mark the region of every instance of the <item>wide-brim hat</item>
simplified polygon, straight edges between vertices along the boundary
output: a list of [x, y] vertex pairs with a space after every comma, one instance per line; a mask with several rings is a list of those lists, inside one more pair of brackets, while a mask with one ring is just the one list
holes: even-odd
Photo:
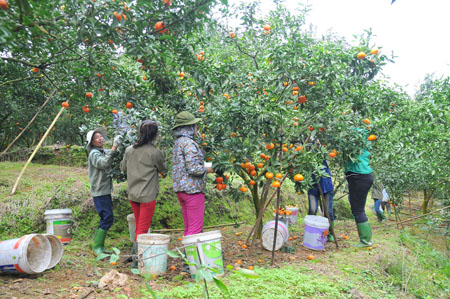
[[87, 143], [86, 150], [89, 151], [91, 150], [92, 146], [91, 141], [92, 143], [92, 139], [95, 133], [99, 133], [102, 135], [104, 140], [106, 141], [109, 139], [105, 136], [107, 135], [106, 130], [105, 128], [97, 128], [94, 130], [92, 130], [88, 132], [86, 137]]
[[179, 127], [196, 124], [197, 123], [203, 119], [199, 118], [195, 118], [194, 115], [187, 111], [183, 111], [179, 113], [178, 113], [175, 118], [175, 124], [172, 129], [172, 130]]

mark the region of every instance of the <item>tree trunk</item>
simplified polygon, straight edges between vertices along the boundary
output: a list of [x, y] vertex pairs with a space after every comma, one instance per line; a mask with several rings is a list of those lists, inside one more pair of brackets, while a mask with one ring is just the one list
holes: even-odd
[[434, 190], [435, 189], [431, 189], [429, 190], [425, 189], [423, 190], [424, 198], [423, 196], [422, 213], [424, 214], [428, 213], [428, 205], [432, 197]]

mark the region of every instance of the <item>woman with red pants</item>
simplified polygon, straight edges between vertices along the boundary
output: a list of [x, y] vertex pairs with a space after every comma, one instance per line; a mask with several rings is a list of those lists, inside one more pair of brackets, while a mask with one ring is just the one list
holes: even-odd
[[[127, 173], [128, 189], [128, 197], [135, 217], [136, 229], [132, 252], [133, 256], [137, 251], [137, 244], [136, 240], [138, 235], [147, 233], [150, 227], [156, 204], [156, 200], [159, 190], [159, 172], [166, 172], [166, 165], [164, 156], [162, 152], [154, 146], [153, 142], [156, 138], [158, 134], [158, 126], [155, 121], [145, 120], [141, 123], [139, 130], [139, 139], [134, 145], [127, 147], [121, 166], [122, 170]], [[132, 268], [137, 266], [136, 260], [134, 260]]]
[[176, 117], [173, 132], [175, 139], [172, 156], [173, 168], [173, 187], [181, 206], [184, 223], [184, 236], [201, 233], [203, 229], [203, 224], [205, 205], [206, 177], [208, 173], [214, 173], [213, 168], [204, 166], [204, 156], [202, 151], [193, 138], [198, 135], [197, 123], [202, 119], [195, 117], [187, 111], [182, 111]]

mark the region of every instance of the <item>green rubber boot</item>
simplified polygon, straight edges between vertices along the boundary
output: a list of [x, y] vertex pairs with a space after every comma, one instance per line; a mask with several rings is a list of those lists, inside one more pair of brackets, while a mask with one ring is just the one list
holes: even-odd
[[137, 257], [138, 245], [136, 241], [133, 242], [132, 252], [131, 250], [132, 258], [132, 263], [131, 268], [134, 269], [138, 269], [138, 261]]
[[[332, 234], [331, 233], [332, 230], [330, 229], [328, 234], [327, 237], [327, 241], [332, 242], [336, 241], [335, 240]], [[332, 221], [331, 224], [331, 229], [332, 227], [334, 232], [334, 221]]]
[[377, 213], [377, 218], [379, 223], [380, 222], [386, 221], [386, 217], [385, 217], [384, 213]]
[[97, 229], [96, 230], [94, 236], [94, 241], [93, 250], [95, 254], [97, 256], [105, 252], [104, 245], [104, 244], [106, 237], [107, 231], [103, 229], [99, 228]]
[[371, 228], [369, 222], [365, 222], [361, 223], [357, 223], [357, 228], [360, 241], [358, 244], [351, 246], [355, 247], [371, 247], [373, 243], [372, 240], [372, 233]]

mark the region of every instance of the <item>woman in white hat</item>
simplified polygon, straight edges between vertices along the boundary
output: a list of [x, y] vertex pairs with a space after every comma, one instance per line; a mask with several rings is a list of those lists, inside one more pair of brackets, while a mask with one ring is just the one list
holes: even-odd
[[111, 167], [116, 150], [120, 142], [120, 136], [116, 136], [111, 150], [104, 149], [104, 143], [106, 139], [106, 130], [102, 128], [98, 128], [87, 133], [87, 146], [86, 148], [89, 153], [88, 164], [88, 168], [90, 184], [90, 191], [93, 198], [96, 209], [100, 217], [100, 223], [94, 234], [94, 241], [93, 250], [96, 255], [101, 254], [104, 250], [104, 244], [107, 231], [112, 225], [114, 220], [112, 199], [111, 195], [113, 190], [112, 179], [107, 176], [107, 172]]

